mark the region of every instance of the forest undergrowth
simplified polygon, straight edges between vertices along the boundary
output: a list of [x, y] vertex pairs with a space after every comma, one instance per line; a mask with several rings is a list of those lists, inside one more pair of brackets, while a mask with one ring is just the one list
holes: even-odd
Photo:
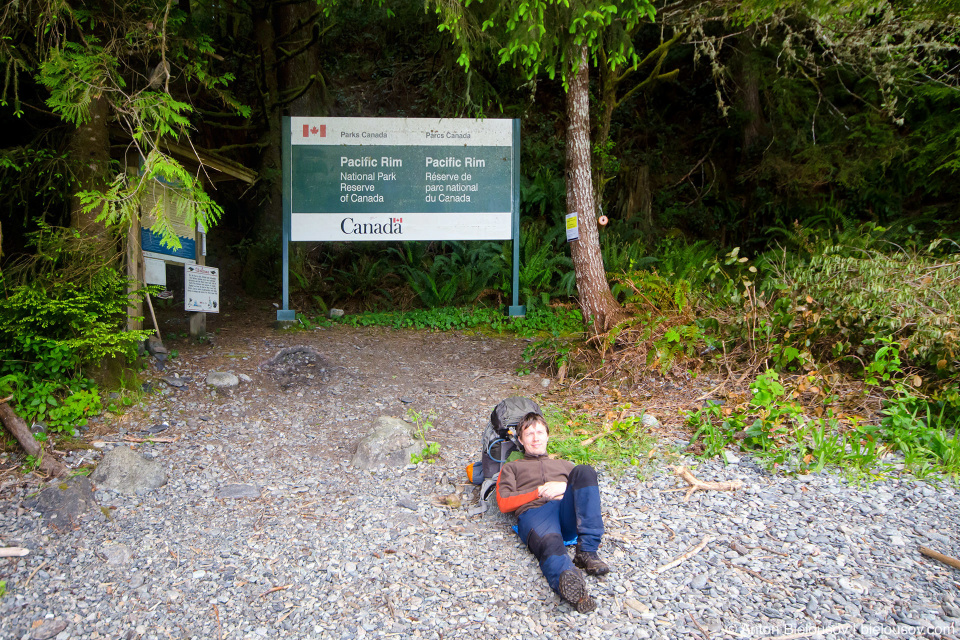
[[[518, 295], [527, 315], [513, 319], [502, 312], [511, 297], [512, 252], [508, 243], [405, 243], [385, 252], [380, 244], [301, 255], [293, 264], [298, 326], [305, 331], [330, 323], [435, 331], [462, 331], [516, 335], [529, 341], [519, 374], [543, 373], [555, 381], [546, 397], [559, 429], [556, 445], [572, 458], [639, 470], [651, 458], [656, 435], [670, 441], [681, 431], [688, 442], [670, 455], [717, 456], [725, 450], [753, 453], [772, 468], [797, 473], [837, 467], [869, 477], [903, 470], [926, 478], [960, 474], [960, 359], [957, 354], [960, 331], [960, 249], [948, 236], [928, 241], [873, 224], [813, 229], [797, 225], [767, 252], [754, 256], [669, 236], [648, 247], [626, 223], [604, 230], [605, 264], [614, 294], [629, 318], [607, 332], [595, 332], [577, 308], [571, 264], [563, 248], [563, 231], [538, 219], [524, 227]], [[0, 392], [50, 447], [78, 435], [89, 417], [137, 402], [137, 348], [148, 332], [122, 332], [130, 295], [127, 282], [109, 265], [92, 268], [69, 230], [44, 229], [33, 238], [37, 257], [3, 273]], [[117, 358], [127, 363], [119, 382], [96, 382], [92, 373]], [[336, 304], [349, 308], [343, 316], [329, 312]], [[353, 276], [322, 276], [352, 268]]]

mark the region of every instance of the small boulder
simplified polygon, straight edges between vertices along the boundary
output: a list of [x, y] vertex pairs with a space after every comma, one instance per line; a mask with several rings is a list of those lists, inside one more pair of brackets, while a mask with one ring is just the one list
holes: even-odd
[[421, 452], [425, 446], [424, 442], [415, 437], [415, 427], [398, 418], [388, 417], [379, 417], [375, 425], [374, 430], [362, 438], [359, 444], [351, 462], [354, 467], [360, 469], [369, 469], [382, 465], [386, 465], [394, 467], [403, 467], [410, 463], [412, 454]]
[[162, 355], [166, 355], [168, 352], [160, 339], [156, 336], [150, 336], [145, 342], [145, 346], [148, 353], [153, 356]]
[[246, 484], [230, 484], [224, 486], [219, 489], [216, 495], [217, 498], [233, 498], [231, 499], [248, 498], [255, 499], [260, 497], [261, 493], [259, 489], [255, 486]]
[[91, 481], [103, 489], [108, 489], [127, 494], [134, 494], [140, 490], [153, 490], [167, 483], [167, 474], [163, 468], [158, 462], [146, 460], [128, 447], [118, 446], [105, 454], [102, 460], [90, 477]]
[[239, 378], [234, 374], [227, 372], [210, 372], [206, 378], [206, 384], [218, 388], [231, 388], [239, 386]]
[[35, 498], [26, 502], [26, 506], [40, 512], [48, 522], [59, 529], [74, 528], [81, 517], [96, 510], [97, 504], [93, 494], [90, 479], [84, 476], [77, 476], [63, 482], [58, 482], [43, 491]]
[[101, 547], [100, 552], [108, 566], [121, 566], [129, 562], [134, 556], [133, 552], [129, 546], [122, 544], [108, 544]]
[[27, 636], [33, 640], [49, 640], [56, 637], [67, 628], [68, 624], [66, 621], [54, 619], [52, 620], [46, 620], [41, 624], [35, 628]]

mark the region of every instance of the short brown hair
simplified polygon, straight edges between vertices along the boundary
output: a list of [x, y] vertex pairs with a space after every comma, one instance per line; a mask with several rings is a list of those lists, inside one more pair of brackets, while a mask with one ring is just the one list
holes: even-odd
[[518, 425], [517, 437], [521, 438], [525, 430], [529, 427], [539, 423], [544, 425], [547, 433], [549, 434], [549, 427], [544, 417], [540, 414], [536, 412], [529, 412], [521, 420]]

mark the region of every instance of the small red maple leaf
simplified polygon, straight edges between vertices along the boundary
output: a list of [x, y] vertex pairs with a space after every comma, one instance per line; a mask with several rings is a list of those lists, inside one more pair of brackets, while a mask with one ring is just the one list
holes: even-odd
[[319, 131], [319, 129], [315, 126], [311, 128], [311, 133], [313, 134], [317, 134]]

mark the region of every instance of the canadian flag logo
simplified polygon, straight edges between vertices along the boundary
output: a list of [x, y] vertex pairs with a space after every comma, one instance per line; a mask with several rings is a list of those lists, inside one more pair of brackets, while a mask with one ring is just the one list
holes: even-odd
[[391, 223], [402, 223], [402, 218], [391, 218]]
[[324, 124], [319, 125], [319, 127], [315, 125], [304, 124], [302, 131], [302, 137], [307, 138], [314, 136], [319, 134], [319, 137], [326, 137], [326, 125]]

